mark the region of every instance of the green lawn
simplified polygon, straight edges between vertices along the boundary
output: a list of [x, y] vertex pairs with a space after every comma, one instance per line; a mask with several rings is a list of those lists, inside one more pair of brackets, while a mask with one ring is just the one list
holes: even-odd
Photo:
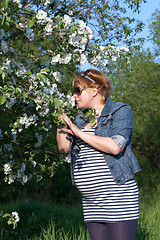
[[[20, 220], [16, 229], [14, 230], [9, 226], [6, 223], [3, 219], [0, 219], [0, 229], [1, 239], [6, 240], [89, 240], [89, 238], [83, 219], [82, 209], [80, 203], [74, 206], [66, 205], [58, 205], [48, 204], [37, 202], [19, 202], [6, 205], [1, 205], [0, 209], [11, 212], [16, 210], [19, 214]], [[160, 240], [160, 203], [158, 203], [153, 206], [149, 207], [144, 205], [140, 203], [140, 219], [138, 223], [137, 232], [137, 240]]]

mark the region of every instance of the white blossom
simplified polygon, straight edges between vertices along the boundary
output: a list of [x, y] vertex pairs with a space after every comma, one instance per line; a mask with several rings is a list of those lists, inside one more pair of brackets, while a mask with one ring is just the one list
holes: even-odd
[[44, 86], [44, 82], [42, 81], [38, 82], [43, 86]]
[[[82, 50], [83, 52], [85, 50], [87, 42], [88, 42], [88, 39], [86, 38], [82, 38], [79, 44], [79, 46]], [[80, 50], [80, 52], [81, 52], [81, 51]]]
[[5, 68], [9, 68], [10, 66], [11, 61], [7, 58], [6, 59], [3, 63], [3, 68], [2, 66], [3, 70]]
[[0, 40], [2, 40], [5, 35], [5, 31], [2, 29], [0, 29]]
[[10, 46], [9, 51], [10, 51], [14, 53], [14, 49], [11, 47]]
[[21, 70], [17, 71], [16, 73], [17, 77], [23, 77], [23, 76], [26, 71], [24, 67], [22, 66], [21, 65]]
[[34, 168], [36, 167], [37, 163], [36, 161], [32, 161], [32, 164]]
[[63, 21], [65, 25], [65, 27], [69, 26], [72, 20], [70, 16], [65, 14], [63, 20]]
[[52, 33], [53, 29], [53, 27], [51, 23], [48, 23], [45, 27], [44, 29], [45, 33], [45, 35], [48, 35]]
[[15, 211], [16, 212], [12, 212], [12, 216], [14, 219], [16, 223], [20, 221], [20, 218], [17, 212]]
[[117, 47], [117, 51], [125, 52], [129, 52], [129, 49], [126, 47]]
[[33, 29], [29, 28], [27, 28], [26, 31], [25, 36], [30, 40], [28, 41], [32, 41], [33, 40], [35, 35], [34, 34]]
[[57, 56], [52, 57], [51, 65], [52, 64], [53, 65], [58, 62], [59, 62], [60, 58], [60, 54], [55, 55]]
[[114, 54], [111, 58], [111, 60], [115, 62], [116, 60], [117, 62], [117, 56], [114, 56]]
[[67, 154], [66, 159], [65, 157], [65, 162], [70, 163], [71, 162], [71, 158], [70, 154]]
[[22, 163], [20, 171], [23, 172], [26, 170], [26, 164], [24, 163]]
[[37, 182], [41, 181], [43, 178], [44, 177], [40, 176], [37, 178]]
[[103, 60], [103, 61], [101, 65], [102, 67], [106, 67], [108, 63], [108, 59], [107, 59]]
[[76, 32], [75, 32], [73, 33], [69, 36], [69, 43], [74, 46], [75, 46], [75, 47], [79, 45], [80, 40], [79, 35], [78, 37]]
[[20, 9], [22, 7], [22, 3], [21, 5], [20, 0], [13, 0], [13, 2], [17, 3]]
[[80, 58], [80, 62], [81, 66], [85, 64], [87, 61], [87, 56], [85, 54], [81, 54]]
[[57, 71], [53, 73], [53, 75], [56, 80], [56, 81], [61, 82], [61, 76], [60, 72]]
[[72, 54], [67, 54], [63, 55], [64, 56], [60, 59], [59, 63], [66, 64], [68, 64], [72, 58]]
[[4, 144], [4, 150], [11, 151], [12, 149], [12, 144]]
[[42, 111], [38, 114], [43, 117], [47, 115], [49, 111], [49, 108], [47, 104], [44, 104], [43, 107], [43, 111]]
[[6, 41], [2, 40], [1, 43], [1, 48], [4, 53], [8, 52], [8, 46]]
[[43, 136], [38, 133], [35, 133], [35, 137], [36, 137], [38, 141], [39, 142], [35, 143], [34, 147], [35, 145], [35, 148], [41, 147], [42, 143], [42, 140]]
[[17, 101], [16, 98], [11, 98], [9, 99], [11, 100], [6, 102], [6, 106], [9, 110]]
[[53, 0], [46, 0], [44, 4], [45, 7], [48, 6], [48, 5], [53, 3], [55, 1]]
[[49, 6], [48, 5], [53, 3], [54, 1], [53, 11], [56, 11], [59, 4], [59, 0], [46, 0], [44, 4], [45, 7]]
[[90, 61], [91, 65], [96, 66], [99, 64], [101, 60], [101, 56], [99, 55], [96, 56], [91, 58]]
[[24, 185], [28, 180], [28, 176], [27, 175], [23, 175], [21, 181], [22, 185]]
[[[68, 100], [72, 107], [76, 106], [75, 105], [75, 98], [73, 97], [74, 96], [68, 95], [66, 96]], [[68, 103], [67, 104], [68, 106]]]
[[53, 94], [58, 92], [57, 85], [55, 82], [54, 84], [53, 84], [47, 88], [44, 92], [45, 93], [48, 95], [51, 95], [52, 97]]
[[8, 179], [8, 184], [10, 184], [14, 182], [16, 178], [16, 176], [12, 175], [13, 176], [9, 176]]
[[86, 29], [86, 33], [87, 33], [90, 40], [93, 38], [93, 32], [91, 28], [87, 26]]
[[57, 55], [53, 57], [52, 58], [51, 64], [53, 65], [58, 62], [61, 64], [68, 64], [72, 58], [72, 54], [65, 54], [61, 57], [59, 53], [58, 55]]
[[38, 120], [38, 116], [37, 116], [34, 114], [29, 117], [28, 116], [25, 112], [23, 115], [23, 117], [20, 117], [19, 122], [20, 120], [20, 124], [25, 125], [26, 130], [29, 126], [33, 124], [36, 125], [36, 121]]
[[36, 18], [40, 20], [42, 20], [46, 18], [47, 16], [47, 12], [46, 12], [42, 10], [38, 10], [37, 15], [36, 13]]
[[24, 175], [24, 171], [26, 170], [26, 165], [27, 164], [23, 163], [21, 164], [21, 168], [17, 170], [17, 179], [19, 179], [23, 186], [31, 177], [31, 176], [28, 175], [28, 177], [25, 173]]
[[86, 27], [86, 23], [84, 21], [80, 20], [79, 23], [79, 27], [78, 32], [79, 34], [83, 34], [84, 31], [85, 33]]
[[11, 135], [13, 140], [16, 140], [17, 136], [17, 131], [13, 129], [11, 129]]
[[41, 105], [37, 104], [36, 107], [36, 111], [39, 111], [37, 110], [42, 108]]
[[21, 28], [25, 28], [27, 25], [24, 23], [18, 23], [19, 27]]
[[103, 46], [99, 46], [99, 48], [101, 52], [105, 52], [105, 47]]
[[73, 15], [73, 11], [71, 10], [69, 10], [68, 15], [72, 16]]
[[4, 174], [7, 175], [11, 173], [12, 171], [11, 167], [11, 163], [8, 163], [4, 164]]

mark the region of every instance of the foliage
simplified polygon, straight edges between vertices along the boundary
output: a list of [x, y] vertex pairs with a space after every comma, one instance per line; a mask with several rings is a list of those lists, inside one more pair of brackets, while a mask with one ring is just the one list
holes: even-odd
[[135, 121], [133, 135], [133, 148], [140, 154], [141, 158], [145, 156], [150, 161], [150, 166], [154, 169], [160, 169], [160, 161], [159, 157], [160, 153], [159, 148], [160, 124], [160, 113], [159, 108], [160, 98], [159, 94], [160, 82], [160, 65], [154, 61], [154, 59], [150, 52], [142, 52], [138, 53], [134, 53], [130, 59], [130, 64], [127, 65], [125, 61], [121, 60], [117, 62], [115, 66], [112, 65], [110, 68], [110, 78], [113, 85], [113, 100], [117, 101], [121, 101], [129, 104], [132, 108]]
[[150, 30], [150, 40], [152, 40], [152, 41], [155, 45], [155, 52], [157, 56], [159, 56], [160, 46], [160, 10], [157, 9], [152, 15], [152, 20], [149, 26]]

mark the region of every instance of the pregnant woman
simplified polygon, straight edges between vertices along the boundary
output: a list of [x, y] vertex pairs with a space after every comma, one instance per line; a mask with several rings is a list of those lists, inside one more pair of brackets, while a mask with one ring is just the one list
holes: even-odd
[[111, 87], [106, 75], [94, 69], [89, 69], [73, 79], [74, 94], [78, 107], [84, 109], [84, 113], [89, 109], [95, 109], [97, 113], [95, 126], [89, 121], [89, 117], [85, 118], [85, 113], [77, 115], [74, 125], [64, 112], [61, 117], [66, 123], [66, 125], [58, 125], [57, 130], [57, 141], [60, 152], [65, 153], [71, 152], [71, 172], [72, 182], [75, 184], [82, 195], [83, 210], [84, 218], [91, 240], [136, 240], [136, 231], [137, 221], [139, 217], [139, 191], [133, 175], [141, 170], [137, 160], [131, 149], [131, 145], [133, 125], [133, 116], [132, 111], [129, 105], [119, 102], [115, 103], [109, 98], [109, 94]]

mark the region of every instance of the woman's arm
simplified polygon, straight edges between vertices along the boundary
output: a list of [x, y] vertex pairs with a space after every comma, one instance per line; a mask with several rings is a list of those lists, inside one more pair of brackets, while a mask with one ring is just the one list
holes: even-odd
[[112, 154], [115, 155], [119, 154], [122, 150], [114, 140], [110, 137], [103, 137], [86, 133], [82, 131], [80, 132], [78, 138], [79, 136], [82, 140], [90, 145], [95, 148], [106, 153]]
[[58, 123], [57, 130], [57, 140], [59, 151], [62, 153], [67, 153], [71, 150], [70, 149], [71, 140], [68, 134], [67, 133], [67, 132], [62, 131], [67, 128], [66, 124], [65, 127], [63, 124], [63, 126], [59, 124]]
[[62, 117], [67, 124], [70, 128], [70, 129], [65, 128], [63, 131], [67, 132], [80, 138], [85, 142], [97, 149], [99, 150], [107, 153], [116, 155], [120, 153], [122, 150], [116, 142], [110, 137], [103, 137], [86, 133], [82, 131], [74, 125], [71, 121], [64, 112], [62, 116]]

